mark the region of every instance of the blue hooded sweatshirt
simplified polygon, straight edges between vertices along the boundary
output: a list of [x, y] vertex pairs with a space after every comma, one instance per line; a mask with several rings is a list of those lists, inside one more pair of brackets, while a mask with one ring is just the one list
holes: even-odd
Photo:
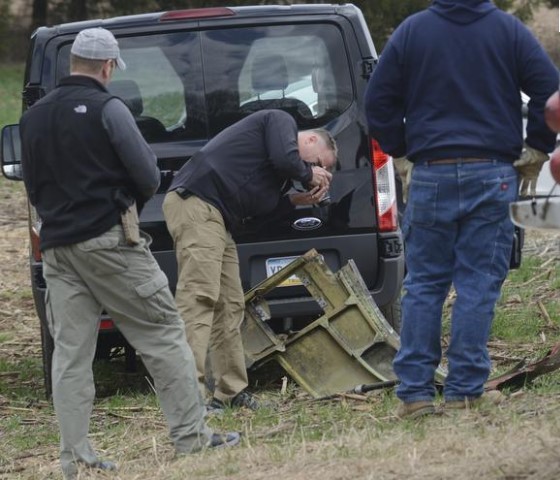
[[435, 0], [430, 8], [408, 17], [393, 33], [368, 84], [365, 98], [366, 112], [370, 133], [386, 152], [396, 157], [407, 155], [410, 160], [418, 162], [434, 159], [463, 157], [492, 158], [511, 162], [520, 157], [523, 142], [520, 90], [531, 96], [525, 142], [542, 152], [550, 152], [554, 147], [556, 135], [545, 125], [543, 111], [546, 100], [559, 87], [558, 71], [533, 35], [517, 18], [498, 9], [489, 0]]

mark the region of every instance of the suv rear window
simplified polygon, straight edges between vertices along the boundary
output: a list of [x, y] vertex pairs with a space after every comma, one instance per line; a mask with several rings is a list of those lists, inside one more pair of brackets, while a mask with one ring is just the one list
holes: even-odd
[[[310, 128], [323, 125], [336, 117], [352, 103], [353, 91], [344, 44], [338, 28], [332, 24], [299, 24], [290, 26], [276, 25], [247, 28], [233, 28], [195, 32], [179, 32], [119, 38], [121, 54], [127, 65], [125, 72], [117, 69], [108, 90], [124, 99], [135, 116], [142, 132], [149, 142], [156, 142], [208, 138], [250, 113], [267, 108], [280, 108], [292, 114], [301, 128]], [[70, 43], [60, 48], [56, 74], [57, 80], [68, 74]]]

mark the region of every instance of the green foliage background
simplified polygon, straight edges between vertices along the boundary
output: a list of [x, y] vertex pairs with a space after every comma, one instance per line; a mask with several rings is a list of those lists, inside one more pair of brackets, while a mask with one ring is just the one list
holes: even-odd
[[[126, 15], [136, 13], [161, 11], [184, 8], [196, 8], [218, 6], [235, 6], [257, 4], [265, 5], [270, 4], [325, 3], [325, 0], [229, 0], [225, 2], [213, 0], [32, 0], [33, 15], [32, 30], [41, 25], [50, 25], [92, 18], [104, 18], [119, 15]], [[354, 0], [353, 3], [363, 10], [377, 49], [381, 51], [388, 37], [394, 29], [406, 17], [429, 6], [433, 0]], [[530, 20], [536, 8], [542, 5], [552, 8], [558, 7], [556, 0], [493, 0], [497, 6], [516, 15], [524, 21]], [[9, 31], [15, 29], [14, 25], [10, 26], [8, 11], [9, 0], [0, 0], [0, 36], [10, 40]], [[0, 42], [0, 58], [3, 50], [9, 49], [5, 42]], [[28, 37], [30, 32], [26, 32]]]
[[[182, 8], [195, 8], [231, 5], [276, 4], [317, 3], [326, 3], [322, 0], [289, 1], [267, 0], [229, 0], [225, 2], [202, 0], [109, 0], [109, 2], [100, 2], [96, 0], [63, 0], [61, 4], [62, 10], [68, 12], [69, 6], [78, 1], [86, 3], [88, 11], [93, 12], [103, 4], [109, 4], [113, 14], [119, 15], [150, 11], [161, 11]], [[375, 44], [380, 52], [391, 33], [406, 17], [431, 5], [432, 0], [355, 0], [351, 1], [362, 10], [370, 29]], [[529, 20], [537, 6], [546, 5], [551, 8], [556, 7], [555, 0], [494, 0], [495, 4], [503, 10], [512, 12], [524, 21]]]

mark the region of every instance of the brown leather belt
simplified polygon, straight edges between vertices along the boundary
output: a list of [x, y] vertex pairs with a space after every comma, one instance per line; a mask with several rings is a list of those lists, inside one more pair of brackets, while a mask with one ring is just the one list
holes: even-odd
[[450, 158], [446, 159], [441, 159], [425, 161], [426, 165], [446, 165], [450, 164], [473, 163], [490, 163], [494, 161], [492, 159], [484, 158]]

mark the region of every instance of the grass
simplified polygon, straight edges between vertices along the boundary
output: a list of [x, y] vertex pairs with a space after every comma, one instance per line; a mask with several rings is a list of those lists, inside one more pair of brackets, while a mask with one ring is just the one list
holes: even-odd
[[[241, 448], [203, 453], [175, 461], [164, 418], [144, 373], [127, 374], [121, 358], [110, 362], [95, 362], [97, 396], [91, 421], [91, 440], [101, 455], [113, 457], [119, 464], [119, 479], [155, 478], [168, 480], [191, 479], [228, 479], [259, 480], [273, 478], [324, 480], [353, 478], [383, 480], [422, 479], [556, 479], [560, 466], [560, 456], [556, 448], [560, 439], [560, 371], [543, 375], [521, 390], [512, 393], [506, 406], [466, 412], [449, 417], [434, 417], [418, 421], [397, 421], [392, 414], [397, 402], [392, 390], [376, 391], [361, 397], [337, 397], [328, 401], [314, 401], [299, 387], [290, 381], [284, 394], [275, 382], [256, 391], [267, 406], [255, 413], [227, 410], [224, 415], [211, 417], [208, 422], [217, 431], [239, 430], [244, 433]], [[52, 405], [44, 400], [42, 366], [37, 327], [26, 271], [26, 245], [20, 245], [9, 227], [0, 235], [0, 252], [9, 252], [13, 265], [3, 264], [0, 293], [0, 479], [45, 479], [58, 477], [58, 431]], [[557, 255], [540, 256], [526, 254], [521, 269], [510, 272], [497, 307], [491, 342], [491, 350], [496, 374], [508, 370], [520, 359], [536, 360], [560, 339], [560, 260]], [[0, 124], [18, 122], [22, 66], [0, 66], [0, 101], [7, 103], [0, 108]], [[21, 183], [0, 180], [4, 213], [22, 197]], [[452, 295], [445, 309], [448, 318]], [[109, 478], [105, 476], [85, 476], [81, 478]]]
[[[543, 258], [525, 255], [520, 269], [511, 270], [503, 286], [501, 296], [497, 304], [492, 330], [492, 336], [494, 340], [518, 343], [534, 342], [540, 336], [549, 332], [557, 334], [560, 329], [560, 304], [556, 294], [560, 289], [560, 263], [553, 257]], [[451, 310], [455, 294], [452, 292], [444, 308], [444, 322], [443, 329], [444, 335], [449, 335]]]
[[[524, 259], [522, 268], [511, 272], [503, 287], [501, 299], [498, 304], [499, 309], [496, 314], [493, 327], [493, 335], [498, 338], [507, 341], [525, 342], [532, 341], [540, 335], [551, 330], [556, 332], [560, 327], [560, 316], [558, 296], [548, 294], [558, 291], [558, 280], [560, 276], [560, 263], [552, 257], [544, 261], [538, 257], [529, 257]], [[538, 282], [539, 278], [546, 282]]]
[[[35, 356], [28, 358], [4, 358], [0, 357], [0, 396], [7, 398], [14, 402], [24, 404], [32, 404], [38, 401], [44, 400], [42, 379], [43, 375], [42, 370], [42, 361], [40, 357]], [[0, 340], [0, 348], [5, 342]]]
[[23, 89], [23, 84], [24, 64], [0, 65], [0, 96], [2, 109], [0, 107], [0, 127], [9, 124], [17, 123], [21, 115], [22, 98], [21, 93]]

